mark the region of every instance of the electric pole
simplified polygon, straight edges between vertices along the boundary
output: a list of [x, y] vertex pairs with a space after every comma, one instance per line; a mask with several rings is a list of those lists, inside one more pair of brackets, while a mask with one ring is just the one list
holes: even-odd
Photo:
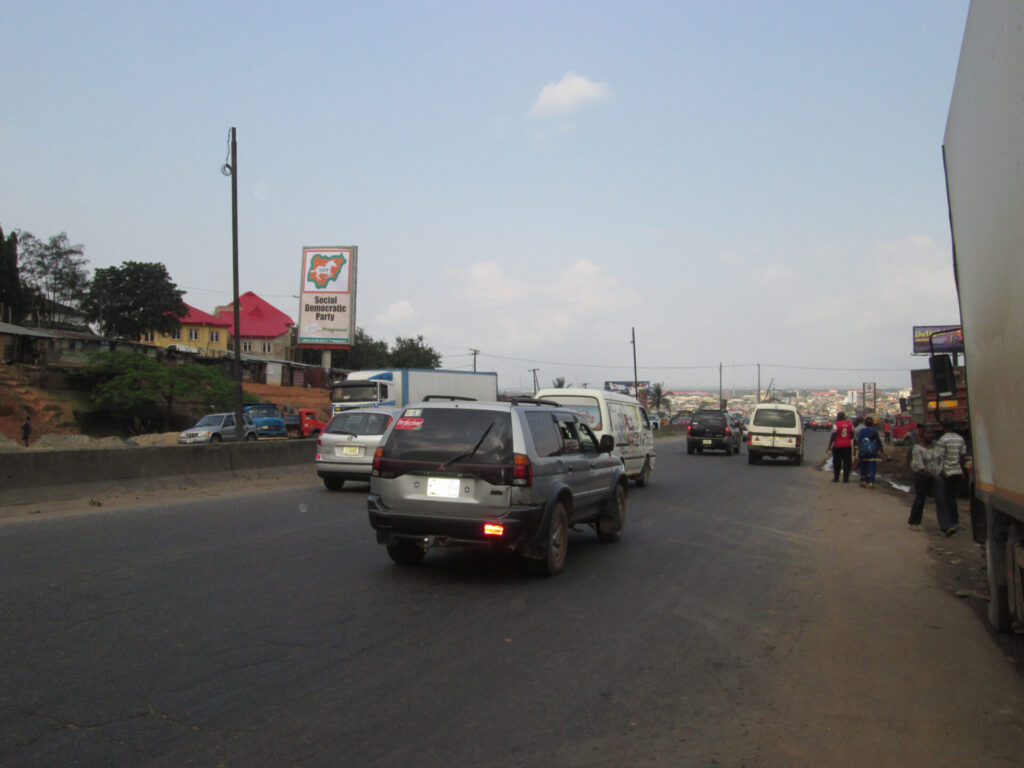
[[471, 347], [470, 352], [473, 357], [473, 371], [476, 372], [477, 370], [477, 355], [481, 352], [477, 349], [472, 349]]
[[238, 236], [237, 158], [236, 127], [231, 127], [229, 131], [229, 160], [222, 168], [222, 174], [231, 178], [232, 209], [232, 236], [233, 240], [232, 253], [233, 279], [233, 322], [234, 372], [235, 394], [234, 410], [236, 429], [236, 441], [244, 441], [245, 433], [242, 411], [242, 380], [240, 327], [239, 289]]
[[539, 369], [534, 367], [533, 369], [529, 369], [533, 375], [533, 382], [534, 396], [539, 390], [537, 375]]
[[634, 394], [633, 396], [639, 399], [639, 393], [637, 369], [637, 355], [636, 350], [635, 327], [631, 328], [632, 336], [631, 342], [633, 349], [634, 386]]

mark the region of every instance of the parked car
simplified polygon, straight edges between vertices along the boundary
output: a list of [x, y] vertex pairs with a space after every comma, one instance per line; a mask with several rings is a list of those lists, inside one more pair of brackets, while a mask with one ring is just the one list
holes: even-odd
[[332, 417], [317, 438], [317, 452], [315, 456], [315, 471], [329, 491], [340, 491], [347, 480], [369, 481], [374, 453], [387, 428], [401, 412], [401, 408], [382, 406], [375, 408], [365, 408], [343, 411]]
[[723, 450], [729, 456], [739, 453], [741, 442], [741, 431], [736, 425], [733, 419], [726, 412], [717, 410], [699, 410], [693, 413], [687, 433], [687, 454], [702, 453], [706, 450]]
[[804, 439], [803, 422], [797, 408], [791, 405], [776, 403], [761, 403], [756, 406], [752, 414], [747, 434], [748, 462], [755, 465], [764, 457], [789, 457], [796, 466], [802, 464], [804, 453]]
[[612, 453], [614, 439], [610, 434], [598, 439], [582, 414], [549, 401], [523, 398], [507, 402], [431, 401], [409, 406], [391, 426], [376, 451], [371, 474], [368, 504], [369, 523], [395, 563], [418, 564], [431, 547], [478, 546], [512, 550], [522, 556], [533, 571], [546, 575], [557, 575], [565, 564], [569, 528], [584, 524], [593, 527], [601, 543], [617, 542], [623, 534], [628, 483], [622, 461]]
[[[235, 413], [217, 413], [204, 416], [193, 426], [179, 434], [178, 443], [182, 444], [231, 442], [236, 440]], [[245, 423], [244, 436], [245, 441], [252, 441], [257, 439], [257, 429], [248, 414], [242, 414]]]
[[661, 428], [661, 420], [660, 416], [653, 414], [648, 413], [648, 419], [652, 430], [657, 430]]

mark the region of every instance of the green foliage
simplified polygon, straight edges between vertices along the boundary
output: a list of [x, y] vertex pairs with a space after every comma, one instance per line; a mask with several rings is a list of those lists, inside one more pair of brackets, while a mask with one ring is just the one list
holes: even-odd
[[90, 287], [83, 245], [70, 243], [65, 232], [52, 237], [45, 243], [37, 239], [30, 232], [18, 231], [16, 240], [18, 252], [18, 267], [27, 312], [36, 312], [42, 325], [58, 324], [67, 320], [65, 307], [78, 309]]
[[0, 322], [19, 323], [24, 316], [25, 306], [24, 295], [19, 275], [17, 252], [17, 234], [13, 232], [5, 239], [0, 227]]
[[564, 376], [559, 376], [552, 380], [552, 388], [561, 389], [566, 387], [566, 380]]
[[656, 383], [651, 386], [649, 393], [649, 398], [648, 402], [652, 411], [656, 412], [661, 410], [666, 401], [662, 383]]
[[150, 408], [154, 401], [163, 401], [165, 408], [164, 418], [165, 424], [169, 421], [175, 404], [187, 403], [201, 406], [203, 410], [231, 410], [234, 406], [234, 385], [218, 368], [189, 363], [182, 363], [170, 366], [142, 353], [117, 351], [95, 356], [82, 375], [91, 382], [91, 397], [96, 404], [123, 415], [135, 415]]
[[183, 293], [171, 280], [163, 264], [126, 261], [121, 266], [97, 269], [90, 289], [81, 307], [89, 319], [99, 324], [104, 335], [128, 339], [140, 339], [145, 331], [168, 333], [180, 327], [180, 319], [189, 312], [182, 299]]
[[435, 369], [440, 368], [441, 362], [441, 355], [434, 349], [426, 345], [422, 334], [414, 338], [397, 337], [390, 353], [392, 367]]

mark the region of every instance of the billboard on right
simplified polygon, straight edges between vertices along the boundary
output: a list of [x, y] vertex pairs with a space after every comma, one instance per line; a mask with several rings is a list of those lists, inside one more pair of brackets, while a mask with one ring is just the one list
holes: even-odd
[[937, 326], [913, 326], [913, 355], [923, 355], [953, 353], [964, 353], [963, 331], [961, 326], [941, 325]]

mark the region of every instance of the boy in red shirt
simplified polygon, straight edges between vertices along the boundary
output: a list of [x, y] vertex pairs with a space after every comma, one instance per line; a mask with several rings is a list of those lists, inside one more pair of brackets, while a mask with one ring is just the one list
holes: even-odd
[[852, 423], [847, 420], [845, 412], [839, 412], [834, 423], [826, 452], [832, 452], [834, 477], [832, 482], [839, 482], [840, 469], [842, 469], [844, 483], [848, 482], [852, 464], [852, 451], [854, 428]]

